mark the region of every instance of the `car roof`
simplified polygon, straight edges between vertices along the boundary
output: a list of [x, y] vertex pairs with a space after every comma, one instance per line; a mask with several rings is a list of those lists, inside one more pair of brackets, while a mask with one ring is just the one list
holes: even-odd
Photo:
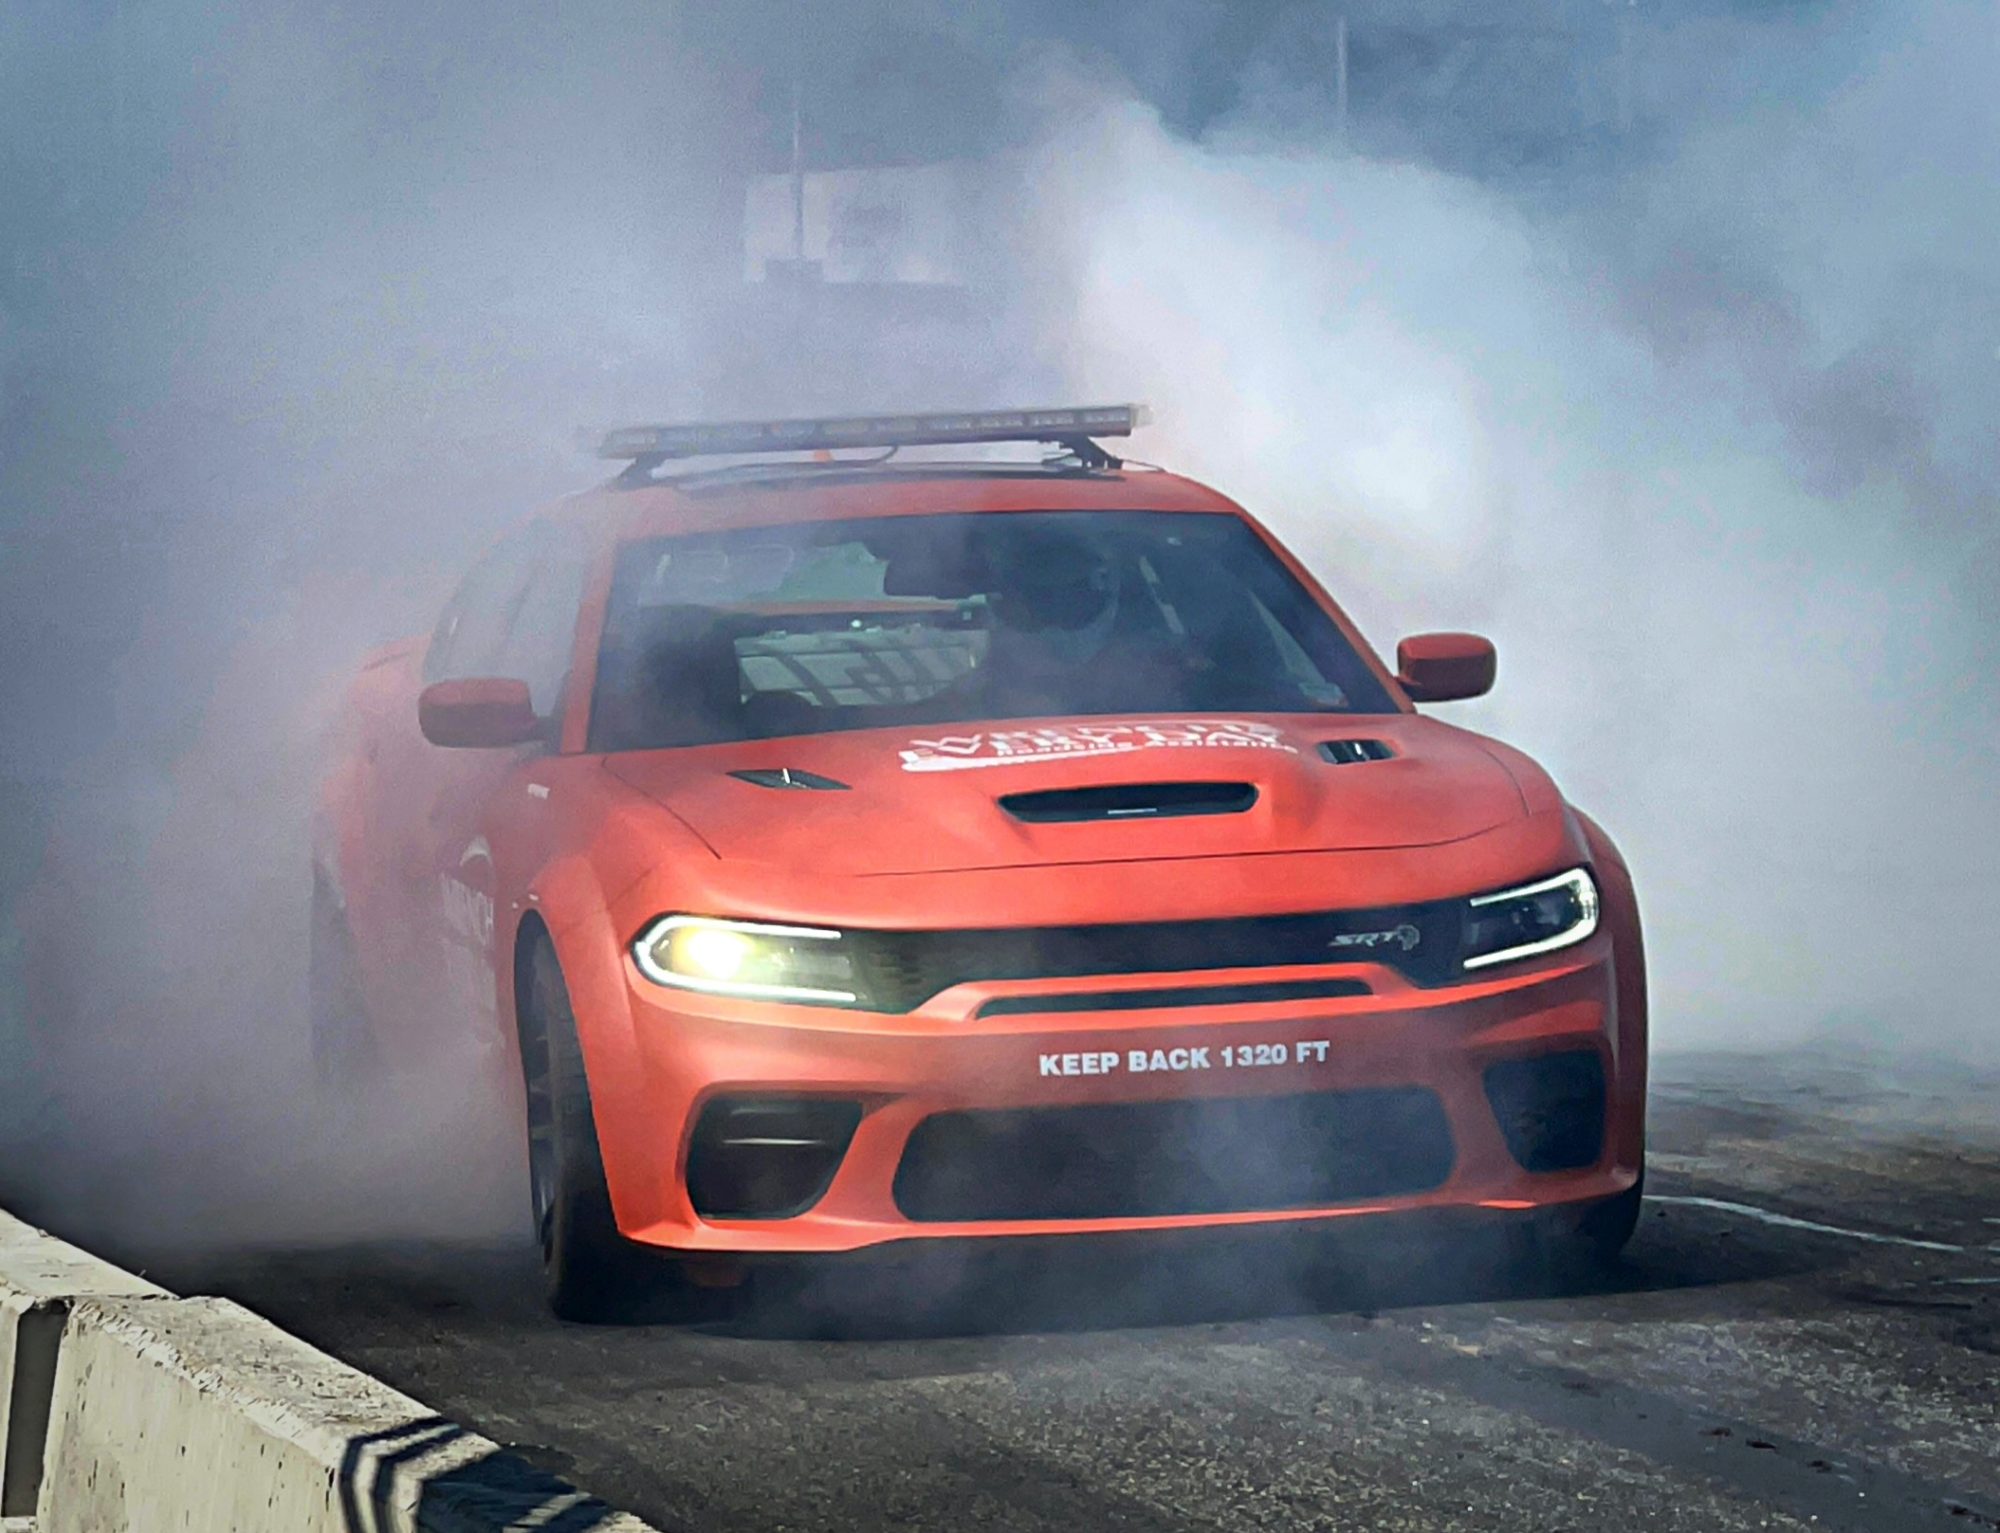
[[1197, 482], [1163, 470], [1136, 466], [1086, 470], [974, 462], [927, 462], [904, 465], [808, 462], [764, 462], [695, 472], [633, 484], [616, 480], [567, 498], [551, 513], [558, 521], [585, 523], [599, 540], [615, 542], [744, 526], [767, 526], [902, 515], [1063, 510], [1132, 510], [1245, 514], [1235, 502]]

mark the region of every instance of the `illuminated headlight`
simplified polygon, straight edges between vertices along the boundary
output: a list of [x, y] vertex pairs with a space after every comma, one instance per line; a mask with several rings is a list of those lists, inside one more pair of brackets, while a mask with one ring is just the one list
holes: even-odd
[[635, 961], [646, 977], [662, 985], [714, 994], [822, 1004], [852, 1004], [859, 1000], [853, 962], [839, 931], [672, 914], [656, 921], [639, 936], [632, 947]]
[[1471, 970], [1555, 950], [1586, 940], [1597, 928], [1600, 910], [1598, 890], [1588, 871], [1580, 868], [1551, 878], [1469, 900], [1464, 929], [1463, 968]]

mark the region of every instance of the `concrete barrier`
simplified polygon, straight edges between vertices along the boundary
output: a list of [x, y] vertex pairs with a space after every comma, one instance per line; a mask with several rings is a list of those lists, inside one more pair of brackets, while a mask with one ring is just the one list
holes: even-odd
[[228, 1300], [200, 1297], [167, 1304], [111, 1299], [79, 1301], [71, 1310], [58, 1367], [37, 1533], [98, 1533], [112, 1529], [159, 1530], [285, 1529], [308, 1533], [470, 1533], [504, 1529], [646, 1533], [645, 1525], [595, 1501], [381, 1383], [308, 1346]]
[[72, 1303], [81, 1297], [98, 1296], [145, 1300], [170, 1298], [162, 1288], [0, 1212], [0, 1519], [21, 1519], [34, 1514], [41, 1478], [44, 1447], [61, 1340]]
[[[225, 1299], [177, 1297], [0, 1216], [0, 1313], [40, 1316], [24, 1330], [17, 1322], [0, 1360], [12, 1359], [17, 1394], [24, 1358], [34, 1360], [39, 1422], [13, 1412], [36, 1447], [32, 1533], [402, 1533], [650, 1533], [647, 1527]], [[0, 1533], [29, 1527], [10, 1509]], [[76, 1292], [46, 1292], [30, 1303], [31, 1284]]]

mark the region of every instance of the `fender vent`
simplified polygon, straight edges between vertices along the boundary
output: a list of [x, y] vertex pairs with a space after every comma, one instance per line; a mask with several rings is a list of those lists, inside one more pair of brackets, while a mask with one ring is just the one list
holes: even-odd
[[1135, 784], [1049, 790], [1005, 795], [997, 801], [1013, 817], [1026, 823], [1059, 823], [1240, 813], [1255, 805], [1259, 792], [1253, 784], [1233, 782]]
[[1348, 764], [1389, 759], [1395, 754], [1384, 741], [1365, 739], [1340, 739], [1320, 742], [1319, 751], [1323, 758], [1335, 764]]
[[776, 768], [772, 769], [747, 769], [732, 771], [728, 775], [756, 786], [773, 789], [812, 790], [847, 790], [850, 785], [824, 776], [796, 769]]

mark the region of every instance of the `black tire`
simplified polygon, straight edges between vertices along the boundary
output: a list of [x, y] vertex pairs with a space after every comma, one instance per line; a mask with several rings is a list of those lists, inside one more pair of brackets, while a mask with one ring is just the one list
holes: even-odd
[[1642, 1168], [1638, 1181], [1627, 1191], [1579, 1209], [1564, 1208], [1534, 1215], [1517, 1234], [1513, 1249], [1517, 1264], [1534, 1281], [1561, 1289], [1598, 1282], [1613, 1270], [1636, 1229], [1643, 1203], [1644, 1173]]
[[314, 870], [309, 921], [308, 976], [308, 1015], [311, 1059], [315, 1081], [324, 1090], [352, 1091], [372, 1086], [381, 1074], [382, 1064], [363, 999], [351, 935], [343, 909], [323, 874]]
[[547, 936], [537, 936], [526, 958], [518, 1006], [527, 1115], [531, 1206], [549, 1306], [560, 1319], [588, 1323], [614, 1321], [630, 1315], [642, 1299], [651, 1298], [660, 1267], [618, 1232], [608, 1193], [586, 1075], [566, 985]]
[[1581, 1252], [1581, 1259], [1596, 1269], [1604, 1269], [1615, 1263], [1635, 1233], [1642, 1209], [1645, 1177], [1643, 1165], [1638, 1178], [1629, 1190], [1598, 1203], [1590, 1209], [1576, 1225], [1571, 1238]]

